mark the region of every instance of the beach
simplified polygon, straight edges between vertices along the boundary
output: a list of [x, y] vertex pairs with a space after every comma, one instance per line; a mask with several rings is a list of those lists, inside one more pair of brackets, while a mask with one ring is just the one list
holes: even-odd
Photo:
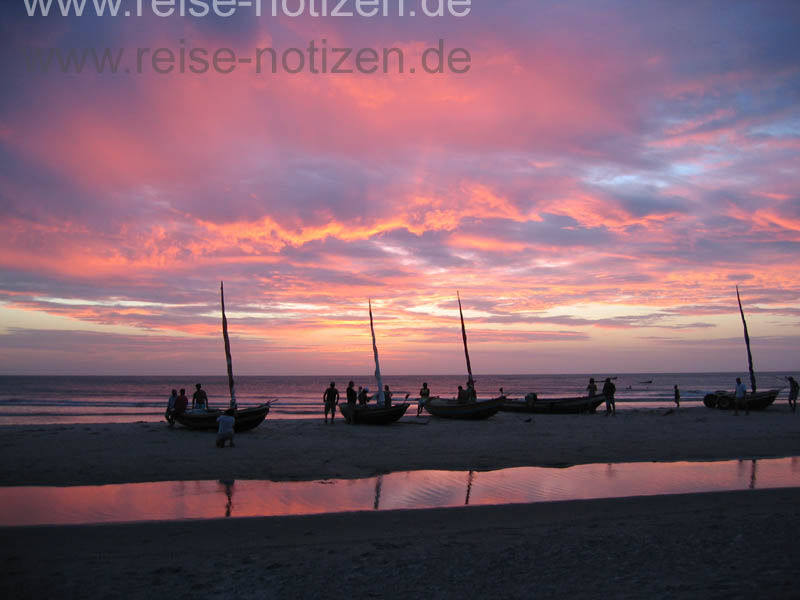
[[[795, 533], [800, 513], [800, 489], [780, 489], [478, 507], [116, 525], [18, 527], [2, 529], [3, 597], [135, 597], [405, 597], [460, 598], [492, 594], [512, 598], [571, 596], [786, 597], [799, 594]], [[168, 427], [163, 423], [18, 426], [2, 427], [0, 485], [84, 485], [151, 481], [268, 479], [278, 481], [365, 477], [383, 473], [423, 469], [490, 470], [511, 467], [659, 461], [702, 461], [796, 456], [800, 447], [800, 418], [783, 404], [746, 416], [704, 408], [620, 411], [617, 415], [525, 415], [501, 413], [486, 421], [464, 422], [410, 416], [390, 427], [348, 426], [342, 418], [328, 426], [321, 420], [268, 420], [251, 432], [236, 435], [236, 448], [216, 449], [213, 434]]]
[[[459, 421], [406, 415], [400, 423], [386, 427], [350, 426], [339, 416], [333, 425], [323, 423], [322, 414], [315, 420], [267, 420], [254, 430], [236, 435], [236, 448], [216, 449], [213, 433], [189, 431], [178, 426], [172, 429], [163, 423], [15, 426], [0, 427], [0, 485], [82, 485], [176, 480], [237, 479], [302, 480], [365, 477], [389, 472], [428, 469], [457, 470], [488, 470], [525, 466], [560, 466], [593, 463], [664, 461], [691, 461], [782, 457], [800, 455], [800, 415], [791, 413], [785, 404], [777, 404], [768, 410], [735, 417], [732, 412], [704, 408], [682, 408], [664, 417], [665, 410], [625, 410], [607, 418], [601, 411], [593, 415], [533, 415], [500, 413], [485, 421]], [[416, 414], [413, 405], [406, 414]]]

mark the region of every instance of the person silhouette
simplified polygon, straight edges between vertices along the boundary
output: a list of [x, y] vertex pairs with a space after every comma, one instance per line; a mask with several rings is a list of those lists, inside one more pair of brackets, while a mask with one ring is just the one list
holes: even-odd
[[331, 412], [331, 423], [333, 425], [337, 406], [339, 401], [339, 393], [335, 386], [335, 382], [331, 381], [329, 386], [325, 391], [323, 395], [325, 418], [325, 423], [328, 423], [328, 413]]
[[201, 388], [201, 384], [197, 382], [196, 386], [196, 390], [193, 394], [192, 403], [192, 410], [208, 410], [208, 398], [206, 392]]
[[604, 384], [602, 392], [605, 399], [606, 407], [606, 415], [610, 414], [615, 417], [615, 403], [614, 396], [616, 391], [616, 387], [610, 378], [606, 378]]

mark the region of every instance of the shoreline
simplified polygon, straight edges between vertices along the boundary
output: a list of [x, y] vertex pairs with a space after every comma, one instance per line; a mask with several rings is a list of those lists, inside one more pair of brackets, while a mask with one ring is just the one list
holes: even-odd
[[774, 406], [768, 410], [735, 417], [730, 412], [689, 406], [666, 416], [655, 410], [625, 410], [610, 418], [603, 415], [520, 415], [503, 412], [485, 421], [455, 421], [425, 417], [404, 417], [404, 421], [387, 427], [349, 426], [338, 417], [334, 426], [324, 424], [321, 419], [268, 419], [256, 429], [236, 435], [236, 448], [216, 449], [214, 432], [196, 432], [160, 423], [0, 426], [0, 486], [49, 485], [93, 485], [182, 480], [246, 480], [299, 481], [323, 479], [353, 479], [400, 471], [432, 470], [483, 471], [526, 466], [561, 466], [595, 463], [704, 461], [793, 457], [800, 454], [800, 416], [790, 412], [787, 406]]

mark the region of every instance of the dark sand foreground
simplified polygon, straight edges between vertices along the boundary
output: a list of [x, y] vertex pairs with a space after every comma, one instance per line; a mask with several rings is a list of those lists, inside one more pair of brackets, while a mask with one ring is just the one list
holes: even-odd
[[800, 413], [791, 413], [784, 404], [747, 417], [705, 408], [684, 408], [666, 417], [656, 410], [619, 411], [615, 417], [592, 415], [532, 415], [501, 413], [488, 420], [475, 422], [406, 417], [403, 422], [387, 427], [349, 426], [340, 418], [332, 427], [321, 420], [267, 420], [257, 429], [237, 435], [235, 449], [216, 449], [213, 433], [168, 428], [165, 423], [17, 426], [0, 428], [0, 485], [79, 485], [174, 480], [256, 479], [293, 480], [364, 477], [387, 472], [424, 469], [487, 470], [511, 467], [617, 462], [703, 460], [800, 456]]
[[797, 528], [800, 521], [800, 490], [766, 490], [741, 492], [416, 511], [136, 525], [2, 529], [0, 596], [10, 598], [458, 598], [785, 598], [800, 596]]

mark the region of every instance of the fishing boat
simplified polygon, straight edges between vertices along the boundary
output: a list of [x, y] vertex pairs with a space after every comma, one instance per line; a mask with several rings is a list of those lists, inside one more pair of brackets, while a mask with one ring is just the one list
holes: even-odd
[[345, 403], [339, 405], [340, 411], [347, 421], [352, 424], [385, 425], [396, 422], [404, 415], [410, 404], [406, 402], [388, 407], [364, 405], [352, 405]]
[[[237, 406], [232, 366], [232, 358], [231, 354], [224, 300], [224, 287], [221, 281], [220, 290], [223, 336], [226, 358], [230, 398], [229, 409], [233, 409], [235, 418], [234, 431], [239, 432], [255, 428], [263, 422], [268, 414], [271, 406], [270, 402], [238, 411]], [[173, 414], [174, 419], [183, 426], [195, 430], [214, 430], [218, 428], [217, 418], [224, 413], [218, 409], [194, 410]]]
[[487, 400], [480, 400], [475, 402], [461, 403], [454, 399], [450, 400], [430, 400], [424, 405], [424, 409], [432, 415], [437, 417], [466, 420], [479, 420], [488, 418], [499, 412], [505, 401], [504, 396]]
[[[747, 350], [748, 365], [751, 385], [751, 392], [746, 395], [746, 404], [747, 410], [764, 410], [775, 401], [780, 391], [775, 389], [758, 392], [757, 388], [750, 343], [750, 339], [738, 287], [737, 285], [736, 292], [738, 305], [743, 326], [744, 337]], [[728, 409], [735, 407], [735, 392], [717, 391], [705, 395], [703, 401], [706, 406], [711, 408]]]
[[528, 413], [561, 414], [594, 413], [599, 405], [605, 400], [602, 395], [578, 397], [548, 398], [539, 398], [534, 394], [528, 394], [524, 400], [517, 400], [507, 399], [499, 410], [505, 412]]
[[340, 411], [349, 424], [386, 425], [396, 422], [404, 415], [410, 404], [406, 402], [396, 405], [386, 406], [384, 391], [380, 367], [378, 350], [376, 340], [373, 317], [370, 298], [368, 302], [371, 333], [375, 366], [375, 376], [379, 392], [375, 393], [376, 405], [361, 405], [339, 404]]
[[[761, 410], [765, 409], [775, 401], [778, 395], [780, 390], [773, 389], [754, 393], [748, 393], [746, 397], [748, 410]], [[712, 408], [727, 409], [734, 408], [735, 404], [735, 394], [728, 391], [715, 391], [704, 396], [703, 401], [706, 406]]]
[[[449, 400], [437, 399], [430, 399], [424, 405], [424, 409], [433, 416], [453, 419], [470, 420], [479, 420], [489, 418], [499, 411], [505, 400], [505, 395], [488, 400], [480, 400], [474, 399], [464, 402], [461, 398]], [[462, 307], [460, 299], [460, 293], [457, 291], [461, 327], [468, 377], [468, 386], [474, 390], [474, 382], [468, 350], [467, 339]]]
[[[183, 413], [174, 415], [175, 420], [185, 427], [195, 430], [217, 430], [218, 424], [216, 420], [224, 412], [218, 409], [212, 409], [210, 410], [203, 410], [187, 411]], [[236, 432], [246, 431], [255, 428], [263, 422], [269, 413], [270, 407], [270, 403], [266, 403], [258, 406], [236, 411], [234, 428]]]

